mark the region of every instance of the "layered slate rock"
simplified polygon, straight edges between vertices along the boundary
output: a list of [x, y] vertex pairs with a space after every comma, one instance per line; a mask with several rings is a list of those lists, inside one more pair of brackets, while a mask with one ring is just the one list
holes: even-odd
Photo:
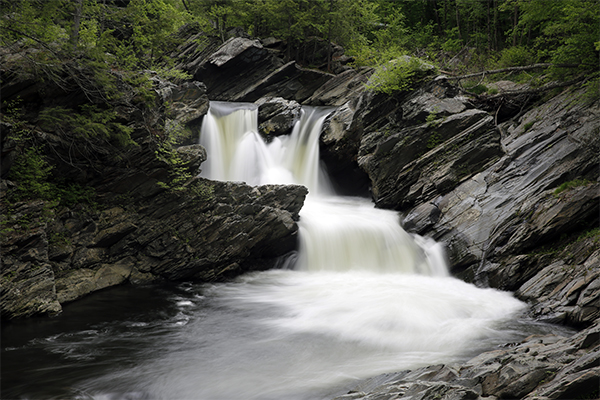
[[[487, 168], [464, 180], [455, 188], [412, 209], [407, 215], [408, 227], [432, 236], [448, 245], [451, 261], [456, 269], [472, 266], [470, 274], [473, 280], [478, 274], [478, 268], [486, 268], [486, 263], [491, 263], [532, 250], [572, 232], [593, 228], [599, 214], [600, 193], [594, 170], [597, 168], [599, 139], [597, 129], [600, 123], [600, 114], [597, 105], [587, 106], [582, 102], [569, 103], [567, 99], [578, 94], [565, 93], [523, 115], [516, 123], [509, 122], [500, 126], [503, 156]], [[587, 184], [556, 194], [557, 189], [561, 184], [578, 178]], [[524, 276], [514, 290], [528, 278]]]
[[381, 117], [378, 97], [372, 97], [364, 115], [371, 120], [362, 137], [357, 162], [368, 174], [372, 183], [372, 194], [377, 206], [384, 208], [405, 209], [418, 204], [428, 202], [452, 190], [460, 181], [477, 173], [503, 154], [500, 142], [500, 133], [495, 127], [493, 118], [485, 111], [475, 109], [443, 79], [437, 79], [415, 92], [398, 98], [394, 106]]
[[264, 96], [280, 97], [301, 102], [309, 98], [316, 89], [330, 79], [333, 75], [316, 70], [305, 69], [298, 66], [295, 61], [284, 62], [279, 51], [263, 46], [260, 40], [243, 37], [233, 37], [215, 49], [215, 42], [204, 48], [200, 46], [191, 39], [184, 45], [186, 51], [191, 57], [179, 66], [193, 75], [195, 80], [200, 81], [206, 84], [209, 97], [213, 100], [253, 102]]
[[61, 307], [58, 301], [55, 286], [55, 274], [49, 262], [47, 225], [52, 216], [49, 206], [45, 201], [22, 202], [16, 206], [10, 215], [4, 215], [3, 232], [1, 236], [2, 260], [0, 299], [2, 306], [1, 316], [5, 317], [14, 315], [29, 316], [39, 313], [55, 314], [61, 311]]
[[122, 201], [117, 196], [112, 199], [114, 206], [101, 211], [91, 211], [84, 208], [64, 209], [51, 219], [34, 217], [44, 211], [44, 203], [24, 203], [11, 218], [34, 218], [45, 221], [25, 231], [3, 236], [2, 305], [2, 316], [8, 318], [27, 316], [35, 314], [60, 312], [62, 303], [72, 301], [97, 290], [129, 282], [141, 283], [159, 280], [179, 280], [190, 279], [204, 282], [227, 279], [248, 271], [273, 267], [278, 258], [296, 249], [298, 214], [308, 191], [305, 187], [294, 185], [270, 185], [254, 187], [239, 183], [221, 182], [198, 179], [189, 183], [184, 191], [161, 191], [156, 195], [137, 199], [137, 205], [117, 206]]
[[502, 348], [484, 353], [462, 364], [436, 365], [374, 377], [363, 382], [347, 394], [336, 397], [335, 400], [430, 399], [441, 398], [450, 400], [519, 399], [536, 400], [592, 398], [597, 395], [600, 379], [600, 328], [597, 324], [569, 337], [561, 335], [533, 335], [518, 343], [513, 343]]

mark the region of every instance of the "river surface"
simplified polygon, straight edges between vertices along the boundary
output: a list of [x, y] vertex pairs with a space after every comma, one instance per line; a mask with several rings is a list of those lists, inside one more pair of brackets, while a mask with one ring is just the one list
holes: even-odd
[[431, 240], [406, 233], [401, 227], [399, 215], [392, 211], [375, 209], [367, 199], [335, 196], [318, 160], [318, 141], [322, 124], [330, 109], [305, 108], [292, 134], [265, 143], [256, 131], [257, 115], [256, 105], [213, 103], [203, 125], [202, 140], [211, 161], [203, 173], [213, 179], [246, 181], [252, 184], [275, 183], [298, 183], [308, 186], [310, 193], [300, 214], [298, 254], [282, 261], [282, 268], [245, 275], [230, 283], [124, 287], [105, 290], [66, 306], [59, 317], [7, 322], [2, 325], [2, 399], [31, 399], [260, 400], [319, 400], [341, 395], [359, 381], [380, 374], [436, 364], [458, 362], [537, 333], [555, 331], [554, 327], [539, 324], [525, 318], [526, 306], [508, 293], [473, 286], [449, 276], [443, 246]]
[[273, 270], [244, 276], [234, 282], [214, 285], [182, 284], [172, 286], [120, 287], [97, 293], [65, 307], [61, 316], [4, 323], [2, 327], [2, 399], [163, 399], [167, 400], [326, 399], [345, 392], [360, 379], [383, 373], [434, 364], [465, 360], [483, 351], [517, 341], [530, 334], [550, 331], [555, 328], [534, 323], [520, 314], [524, 306], [506, 293], [479, 289], [452, 278], [363, 272], [323, 272]]

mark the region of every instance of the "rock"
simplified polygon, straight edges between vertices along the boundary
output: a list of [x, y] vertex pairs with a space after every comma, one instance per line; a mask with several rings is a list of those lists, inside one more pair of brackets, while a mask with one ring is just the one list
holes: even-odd
[[220, 46], [212, 40], [204, 47], [197, 45], [198, 36], [191, 36], [188, 41], [180, 47], [180, 51], [189, 58], [178, 66], [192, 74], [195, 80], [206, 84], [208, 97], [212, 100], [247, 102], [253, 102], [264, 97], [281, 97], [301, 103], [311, 96], [315, 90], [334, 76], [317, 70], [299, 67], [295, 61], [284, 62], [279, 51], [267, 46], [263, 46], [259, 40], [242, 37], [232, 37]]
[[48, 238], [46, 232], [47, 220], [52, 214], [47, 208], [47, 203], [43, 201], [19, 202], [8, 212], [3, 209], [2, 220], [3, 232], [1, 236], [2, 266], [0, 296], [1, 312], [2, 318], [25, 317], [40, 313], [56, 314], [62, 310], [57, 298], [54, 283], [54, 273], [48, 262]]
[[390, 134], [378, 133], [379, 141], [375, 147], [366, 143], [364, 137], [359, 156], [359, 165], [367, 171], [373, 183], [372, 192], [377, 205], [386, 208], [405, 209], [416, 203], [430, 201], [450, 191], [464, 178], [472, 176], [502, 154], [499, 132], [493, 127], [493, 118], [478, 110], [469, 110], [447, 118], [437, 126], [427, 124]]
[[403, 221], [403, 228], [410, 232], [414, 232], [418, 234], [422, 234], [432, 228], [437, 222], [441, 214], [440, 209], [433, 203], [422, 203], [408, 214]]
[[[554, 191], [561, 183], [577, 177], [582, 178], [588, 176], [597, 164], [593, 131], [600, 121], [600, 114], [595, 106], [585, 108], [582, 104], [565, 107], [566, 93], [523, 115], [519, 122], [501, 125], [503, 157], [471, 177], [461, 181], [459, 185], [434, 201], [442, 213], [437, 224], [424, 233], [448, 244], [452, 264], [460, 269], [473, 266], [470, 276], [487, 276], [491, 263], [507, 265], [509, 258], [556, 239], [563, 234], [583, 229], [598, 215], [598, 184], [589, 184], [555, 196]], [[410, 204], [406, 199], [416, 198], [418, 206], [426, 197], [430, 200], [437, 191], [428, 196], [426, 184], [412, 187], [399, 204]], [[544, 265], [539, 265], [532, 270], [521, 268], [528, 276], [509, 278], [514, 282], [508, 286], [516, 289]], [[417, 172], [410, 172], [422, 165], [415, 162], [402, 177], [414, 180]], [[426, 172], [431, 176], [437, 176], [446, 170], [434, 168]], [[525, 131], [526, 121], [538, 121]], [[452, 182], [446, 179], [439, 184], [452, 186]], [[506, 280], [493, 278], [496, 283]], [[424, 168], [433, 168], [430, 163]], [[420, 211], [415, 208], [412, 215]]]
[[127, 222], [123, 222], [112, 226], [99, 232], [96, 236], [93, 241], [89, 246], [94, 247], [109, 247], [115, 244], [137, 229], [137, 226], [131, 223]]
[[62, 307], [59, 303], [55, 289], [54, 274], [49, 264], [45, 263], [29, 262], [11, 264], [4, 261], [1, 277], [2, 284], [0, 290], [1, 314], [2, 318], [25, 317], [41, 313], [46, 313], [51, 315], [56, 314], [62, 311]]
[[275, 136], [289, 134], [300, 117], [301, 105], [294, 101], [286, 100], [281, 97], [264, 97], [254, 102], [259, 106], [258, 111], [258, 127], [259, 133], [268, 140]]
[[192, 144], [194, 145], [182, 146], [178, 147], [174, 150], [178, 153], [183, 164], [180, 166], [185, 169], [193, 176], [199, 175], [201, 165], [207, 158], [207, 154], [206, 149], [202, 146], [198, 144]]
[[209, 106], [209, 100], [207, 94], [207, 89], [204, 83], [196, 81], [184, 82], [179, 85], [170, 85], [160, 91], [161, 96], [166, 108], [165, 112], [167, 116], [178, 124], [184, 125], [196, 122], [207, 113]]
[[330, 79], [317, 89], [314, 92], [306, 101], [306, 104], [318, 106], [341, 106], [359, 97], [364, 92], [366, 83], [373, 72], [372, 68], [362, 68], [358, 70], [348, 70]]
[[593, 396], [598, 390], [600, 368], [598, 364], [600, 351], [597, 341], [595, 345], [583, 346], [587, 338], [598, 333], [598, 323], [578, 334], [568, 337], [556, 335], [539, 336], [533, 335], [518, 343], [504, 349], [495, 350], [484, 353], [466, 362], [458, 364], [429, 366], [410, 371], [404, 371], [394, 374], [388, 374], [366, 380], [345, 395], [339, 396], [334, 400], [358, 399], [366, 400], [406, 398], [415, 399], [509, 399], [520, 398], [532, 400], [536, 399], [583, 398]]
[[531, 314], [538, 319], [556, 323], [567, 323], [574, 326], [586, 326], [592, 324], [600, 318], [600, 248], [593, 253], [582, 264], [572, 265], [559, 261], [549, 265], [541, 270], [534, 276], [522, 285], [516, 292], [516, 296], [532, 304]]

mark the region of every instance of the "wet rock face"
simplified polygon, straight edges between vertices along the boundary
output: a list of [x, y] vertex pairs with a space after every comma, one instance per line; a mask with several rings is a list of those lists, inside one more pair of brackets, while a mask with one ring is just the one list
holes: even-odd
[[[543, 245], [571, 232], [593, 227], [591, 223], [597, 218], [599, 197], [598, 184], [591, 180], [580, 186], [555, 194], [560, 184], [578, 178], [593, 178], [593, 172], [597, 162], [597, 155], [593, 152], [594, 132], [600, 121], [600, 114], [592, 107], [577, 106], [568, 108], [564, 107], [565, 97], [559, 96], [543, 106], [526, 114], [515, 124], [505, 124], [501, 126], [503, 156], [487, 168], [465, 180], [446, 194], [430, 202], [441, 211], [436, 225], [426, 232], [449, 245], [453, 265], [469, 265], [483, 259], [491, 261], [522, 253]], [[418, 219], [419, 209], [414, 208], [407, 215], [408, 220]], [[526, 131], [527, 121], [538, 120], [537, 125]], [[579, 116], [572, 124], [563, 123], [574, 115]], [[474, 269], [472, 275], [478, 275]]]
[[291, 100], [287, 100], [281, 97], [265, 97], [254, 102], [259, 106], [258, 113], [258, 127], [259, 133], [269, 141], [272, 137], [291, 133], [295, 124], [300, 118], [301, 106], [298, 102]]
[[398, 99], [396, 104], [382, 116], [376, 116], [379, 101], [375, 96], [365, 108], [364, 115], [370, 116], [371, 122], [364, 129], [358, 154], [358, 163], [368, 174], [372, 183], [372, 195], [378, 206], [384, 208], [406, 209], [417, 204], [431, 201], [453, 189], [460, 181], [477, 173], [503, 154], [500, 142], [500, 133], [495, 127], [493, 119], [486, 111], [474, 109], [465, 98], [456, 95], [456, 91], [443, 80], [435, 80], [419, 90]]
[[279, 51], [263, 46], [260, 40], [241, 37], [232, 37], [220, 46], [213, 42], [205, 48], [193, 43], [193, 38], [181, 48], [190, 58], [179, 66], [193, 75], [195, 80], [200, 81], [206, 84], [208, 94], [211, 100], [253, 102], [263, 97], [279, 97], [302, 102], [311, 96], [314, 91], [330, 79], [333, 75], [314, 70], [305, 69], [298, 66], [295, 61], [284, 62]]

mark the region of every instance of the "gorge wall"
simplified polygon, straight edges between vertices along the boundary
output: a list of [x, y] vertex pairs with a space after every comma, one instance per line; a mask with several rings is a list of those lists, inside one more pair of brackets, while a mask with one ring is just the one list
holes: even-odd
[[[551, 97], [531, 99], [527, 106], [506, 112], [465, 94], [446, 77], [432, 75], [413, 90], [387, 95], [364, 89], [373, 70], [347, 68], [338, 62], [336, 74], [304, 69], [294, 62], [284, 63], [275, 44], [237, 36], [220, 45], [200, 46], [193, 36], [172, 55], [194, 80], [174, 83], [154, 78], [157, 100], [152, 108], [142, 110], [131, 102], [119, 107], [120, 118], [135, 130], [133, 136], [139, 146], [116, 163], [107, 156], [96, 159], [96, 165], [74, 170], [61, 161], [71, 148], [50, 132], [39, 132], [39, 138], [56, 152], [51, 156], [61, 173], [70, 174], [96, 189], [100, 206], [54, 209], [44, 201], [20, 202], [2, 217], [11, 229], [2, 235], [2, 317], [9, 318], [60, 312], [61, 305], [97, 290], [122, 283], [193, 279], [203, 281], [226, 279], [250, 270], [272, 267], [277, 258], [294, 250], [298, 215], [307, 192], [302, 186], [251, 186], [194, 178], [175, 191], [158, 184], [170, 175], [172, 166], [155, 156], [158, 147], [151, 135], [176, 122], [196, 133], [211, 100], [256, 102], [259, 106], [259, 125], [263, 136], [289, 133], [301, 104], [338, 107], [328, 120], [321, 139], [322, 154], [340, 190], [355, 194], [369, 187], [376, 206], [401, 211], [405, 230], [431, 237], [446, 244], [453, 274], [476, 284], [515, 292], [517, 297], [531, 303], [531, 316], [539, 320], [570, 325], [582, 331], [572, 338], [552, 337], [532, 338], [516, 346], [485, 354], [462, 366], [438, 366], [372, 379], [341, 399], [410, 398], [431, 398], [434, 393], [454, 399], [491, 398], [566, 398], [592, 392], [600, 377], [598, 331], [600, 296], [600, 187], [598, 173], [600, 146], [600, 113], [598, 97], [589, 99], [581, 87], [568, 88]], [[32, 104], [72, 101], [73, 95], [34, 82], [11, 77], [2, 84], [5, 97], [18, 96]], [[178, 147], [186, 169], [196, 175], [206, 155], [198, 145]], [[2, 126], [3, 179], [16, 145], [8, 139], [9, 125]], [[16, 184], [2, 179], [2, 197]], [[55, 98], [44, 98], [49, 91]]]

